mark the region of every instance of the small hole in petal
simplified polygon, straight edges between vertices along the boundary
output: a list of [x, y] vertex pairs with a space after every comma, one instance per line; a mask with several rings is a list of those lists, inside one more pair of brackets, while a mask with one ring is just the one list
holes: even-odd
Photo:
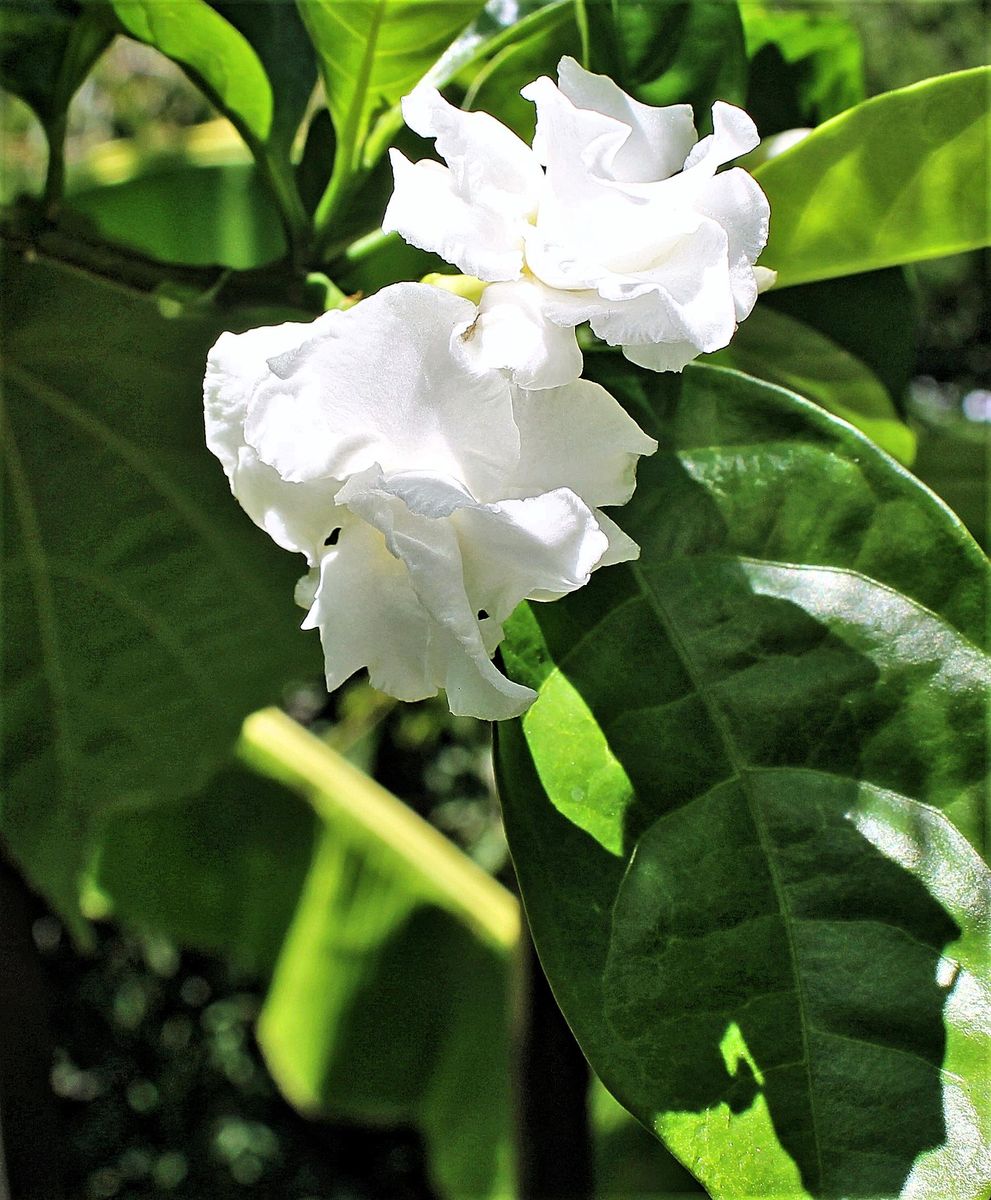
[[477, 620], [481, 621], [487, 619], [489, 616], [488, 612], [484, 609], [479, 609], [477, 613]]
[[331, 531], [331, 533], [325, 538], [324, 545], [327, 546], [335, 546], [338, 542], [341, 531], [340, 526]]

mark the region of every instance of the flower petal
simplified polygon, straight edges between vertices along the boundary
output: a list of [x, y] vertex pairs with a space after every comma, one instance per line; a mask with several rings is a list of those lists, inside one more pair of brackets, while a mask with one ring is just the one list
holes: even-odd
[[458, 331], [469, 325], [478, 311], [468, 300], [428, 285], [397, 283], [347, 311], [326, 314], [311, 325], [312, 336], [293, 351], [269, 360], [269, 375], [256, 391], [246, 419], [246, 439], [284, 479], [296, 482], [329, 477], [343, 479], [377, 462], [386, 470], [423, 470], [459, 479], [478, 497], [498, 496], [500, 482], [519, 454], [519, 439], [512, 415], [508, 381], [497, 371], [482, 372], [467, 356]]
[[716, 101], [712, 108], [713, 133], [697, 143], [686, 159], [684, 165], [685, 173], [696, 167], [701, 167], [710, 174], [714, 174], [717, 167], [755, 149], [761, 141], [754, 122], [744, 110], [722, 101]]
[[[472, 506], [470, 498], [448, 482], [411, 475], [386, 477], [374, 467], [350, 479], [340, 494], [342, 502], [382, 535], [389, 554], [406, 569], [408, 585], [429, 621], [424, 640], [421, 624], [403, 632], [406, 638], [426, 642], [419, 687], [445, 687], [452, 713], [496, 720], [518, 715], [533, 701], [535, 693], [508, 680], [493, 664], [479, 626], [478, 610], [485, 602], [475, 596], [469, 601], [457, 528], [454, 519], [443, 519]], [[366, 655], [373, 684], [380, 687], [384, 678], [378, 648], [369, 645]], [[408, 685], [413, 679], [408, 673], [404, 680]]]
[[413, 165], [397, 151], [391, 152], [396, 187], [383, 221], [383, 229], [398, 231], [407, 241], [440, 254], [467, 273], [489, 280], [517, 279], [522, 269], [522, 229], [536, 210], [544, 175], [533, 152], [510, 130], [486, 113], [466, 113], [447, 103], [436, 89], [421, 85], [402, 101], [406, 123], [421, 136], [435, 138], [437, 151], [447, 162], [447, 169], [427, 160]]
[[484, 368], [506, 370], [513, 383], [524, 388], [540, 389], [557, 387], [578, 380], [584, 363], [573, 329], [548, 321], [543, 309], [549, 291], [531, 279], [491, 284], [482, 296], [477, 317], [464, 334], [466, 346]]
[[398, 232], [407, 242], [437, 254], [469, 274], [488, 280], [510, 280], [519, 277], [523, 265], [523, 238], [520, 223], [515, 217], [508, 219], [497, 211], [471, 204], [457, 193], [455, 181], [449, 169], [428, 159], [412, 165], [397, 149], [390, 152], [396, 186], [383, 219], [383, 230]]
[[646, 435], [609, 392], [595, 382], [580, 380], [563, 387], [536, 392], [515, 390], [514, 411], [520, 432], [521, 450], [519, 465], [511, 478], [515, 496], [533, 495], [563, 487], [575, 492], [590, 508], [627, 503], [635, 488], [637, 458], [655, 453], [658, 442]]
[[261, 461], [255, 449], [245, 442], [244, 421], [252, 394], [268, 372], [267, 358], [288, 351], [312, 330], [309, 324], [289, 323], [278, 326], [261, 328], [242, 334], [224, 333], [209, 353], [204, 384], [204, 405], [207, 445], [223, 464], [233, 493], [250, 518], [283, 548], [304, 553], [311, 564], [318, 560], [324, 539], [337, 523], [333, 499], [340, 484], [335, 478], [299, 483], [286, 483], [272, 467]]
[[658, 107], [644, 104], [627, 95], [611, 78], [586, 71], [572, 57], [563, 57], [558, 66], [559, 89], [578, 108], [596, 111], [611, 117], [629, 127], [629, 135], [608, 162], [599, 162], [606, 178], [622, 182], [662, 180], [681, 170], [686, 158], [697, 140], [691, 105], [686, 104]]

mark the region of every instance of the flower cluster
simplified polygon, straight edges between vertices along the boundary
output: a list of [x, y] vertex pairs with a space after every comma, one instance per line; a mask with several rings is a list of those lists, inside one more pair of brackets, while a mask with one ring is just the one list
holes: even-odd
[[565, 58], [559, 87], [541, 78], [523, 91], [539, 108], [534, 150], [488, 116], [452, 110], [435, 92], [418, 91], [406, 99], [406, 119], [417, 131], [433, 135], [450, 166], [395, 158], [396, 188], [386, 219], [412, 241], [445, 254], [460, 268], [490, 282], [479, 304], [427, 284], [394, 284], [347, 310], [330, 311], [310, 324], [293, 323], [222, 336], [210, 352], [205, 381], [206, 443], [224, 465], [233, 492], [250, 517], [282, 547], [305, 555], [310, 569], [297, 585], [297, 599], [308, 611], [303, 628], [319, 628], [330, 689], [364, 666], [374, 686], [402, 700], [417, 700], [445, 689], [452, 711], [495, 720], [520, 714], [535, 694], [505, 677], [491, 661], [507, 618], [522, 599], [554, 600], [584, 585], [597, 568], [637, 557], [639, 549], [601, 509], [625, 503], [634, 491], [636, 460], [657, 447], [605, 389], [584, 379], [573, 326], [585, 321], [635, 361], [659, 369], [679, 369], [697, 353], [724, 345], [753, 304], [760, 282], [752, 265], [766, 237], [767, 205], [757, 186], [739, 169], [715, 175], [716, 166], [753, 145], [756, 136], [747, 116], [723, 104], [714, 107], [715, 134], [696, 145], [689, 108], [647, 108]]

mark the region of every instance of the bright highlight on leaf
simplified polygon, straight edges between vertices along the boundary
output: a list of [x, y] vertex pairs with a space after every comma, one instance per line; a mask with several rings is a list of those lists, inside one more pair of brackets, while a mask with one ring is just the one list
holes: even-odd
[[433, 138], [448, 167], [427, 160], [412, 165], [398, 150], [391, 153], [397, 186], [382, 225], [493, 285], [482, 296], [474, 347], [484, 365], [507, 369], [515, 382], [530, 388], [552, 387], [577, 379], [583, 363], [571, 330], [588, 320], [594, 332], [638, 364], [657, 371], [678, 371], [701, 353], [724, 348], [773, 276], [754, 265], [768, 237], [769, 206], [759, 186], [739, 167], [717, 174], [717, 168], [754, 148], [760, 138], [745, 112], [721, 101], [712, 108], [714, 133], [698, 142], [689, 104], [655, 108], [633, 99], [608, 78], [587, 72], [566, 56], [558, 67], [559, 84], [543, 76], [522, 89], [538, 110], [532, 149], [488, 114], [459, 112], [430, 87], [417, 88], [402, 104], [407, 123], [416, 133]]
[[303, 627], [320, 629], [330, 689], [366, 666], [374, 686], [403, 700], [418, 700], [445, 688], [453, 712], [495, 720], [520, 714], [536, 693], [507, 679], [490, 660], [503, 635], [502, 625], [522, 599], [551, 600], [583, 586], [597, 567], [636, 557], [637, 546], [597, 509], [626, 502], [633, 491], [636, 458], [657, 448], [601, 386], [583, 380], [540, 394], [514, 387], [499, 370], [481, 368], [470, 348], [478, 311], [469, 300], [427, 285], [400, 283], [348, 311], [331, 311], [310, 325], [294, 323], [223, 336], [210, 353], [205, 384], [207, 438], [245, 511], [281, 546], [304, 554], [311, 569], [297, 587], [297, 600], [309, 610]]

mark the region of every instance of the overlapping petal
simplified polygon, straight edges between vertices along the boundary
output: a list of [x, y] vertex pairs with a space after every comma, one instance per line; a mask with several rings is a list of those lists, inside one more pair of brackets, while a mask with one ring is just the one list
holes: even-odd
[[[433, 92], [418, 90], [409, 100], [407, 118], [416, 131], [433, 138], [449, 165], [396, 163], [396, 193], [386, 219], [414, 243], [445, 254], [462, 269], [502, 286], [483, 302], [477, 350], [483, 362], [501, 367], [530, 388], [550, 388], [578, 378], [582, 363], [574, 341], [559, 333], [583, 322], [638, 363], [659, 370], [679, 370], [699, 354], [725, 347], [769, 280], [754, 264], [768, 238], [768, 204], [756, 182], [738, 167], [718, 174], [718, 168], [755, 147], [759, 139], [753, 121], [742, 110], [718, 101], [712, 109], [713, 134], [698, 141], [688, 105], [657, 108], [638, 102], [605, 77], [588, 72], [568, 57], [558, 67], [559, 83], [542, 76], [522, 89], [538, 110], [532, 152], [482, 114], [459, 113]], [[426, 195], [442, 186], [470, 209], [470, 217], [454, 212], [447, 198]], [[541, 182], [533, 173], [537, 163], [545, 168]]]
[[513, 385], [508, 371], [484, 362], [474, 341], [482, 316], [470, 300], [427, 285], [398, 284], [344, 312], [327, 313], [309, 325], [290, 325], [223, 336], [211, 352], [204, 389], [208, 437], [247, 513], [282, 545], [304, 552], [311, 569], [298, 584], [296, 597], [308, 610], [304, 628], [319, 628], [330, 688], [365, 666], [374, 685], [404, 700], [420, 699], [445, 688], [452, 711], [497, 719], [519, 714], [534, 694], [506, 679], [491, 661], [505, 619], [521, 600], [555, 598], [584, 585], [598, 565], [634, 556], [637, 547], [597, 510], [599, 505], [624, 502], [632, 490], [636, 457], [656, 448], [606, 391], [583, 382], [536, 394]]

